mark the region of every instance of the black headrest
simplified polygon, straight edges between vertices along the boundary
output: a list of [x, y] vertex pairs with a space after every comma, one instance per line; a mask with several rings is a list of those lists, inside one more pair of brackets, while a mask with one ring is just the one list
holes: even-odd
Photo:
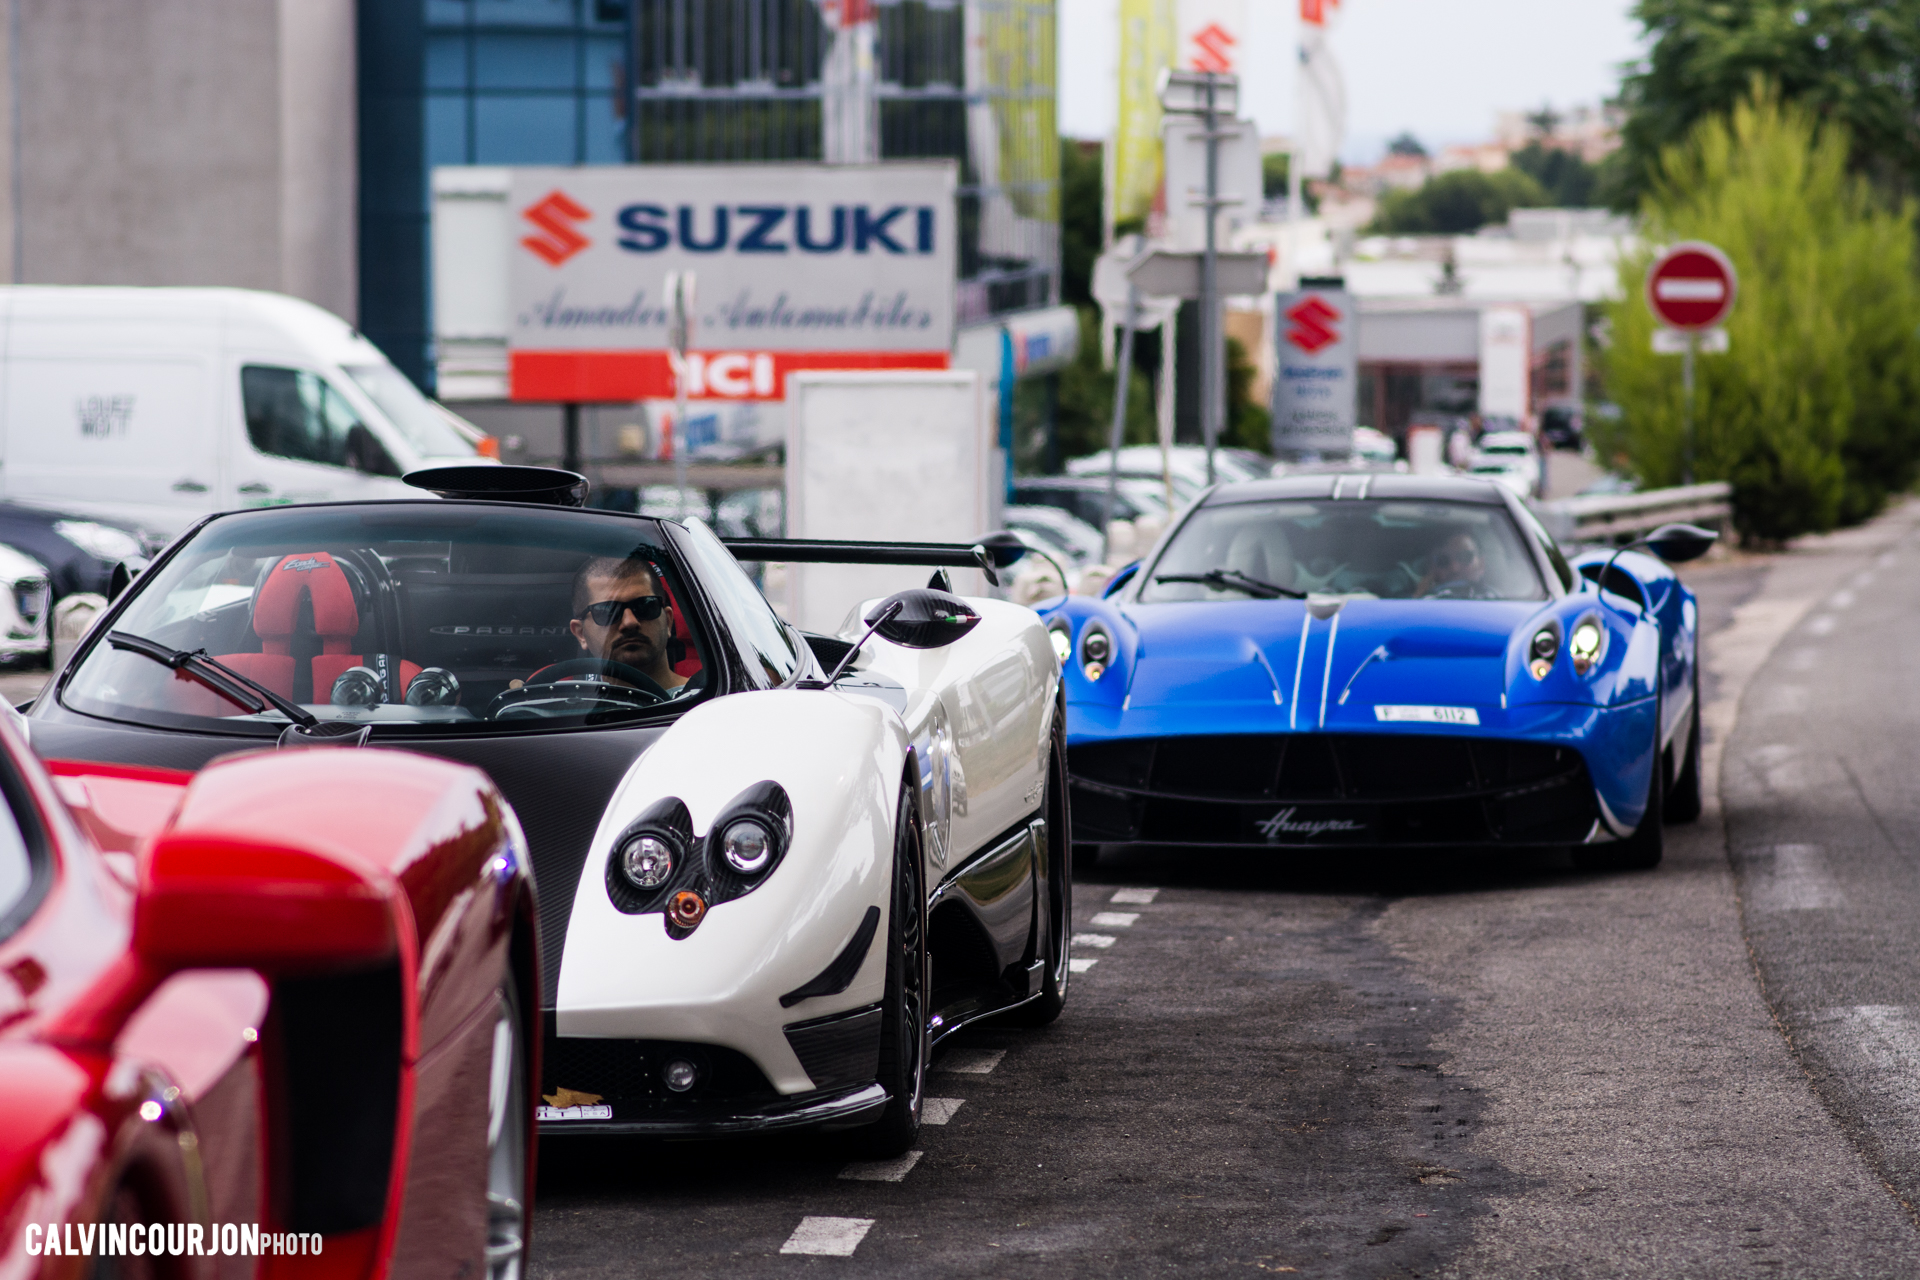
[[583, 475], [557, 468], [497, 465], [456, 465], [414, 471], [403, 477], [405, 484], [435, 493], [444, 498], [462, 498], [574, 507], [584, 507], [591, 487], [590, 483]]

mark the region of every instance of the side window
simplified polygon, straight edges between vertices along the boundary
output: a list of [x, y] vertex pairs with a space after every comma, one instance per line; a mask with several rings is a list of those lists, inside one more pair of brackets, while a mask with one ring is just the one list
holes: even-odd
[[691, 519], [685, 524], [686, 536], [679, 543], [688, 554], [700, 583], [717, 605], [742, 656], [763, 675], [769, 685], [782, 685], [794, 678], [803, 664], [797, 641], [728, 550], [704, 523]]
[[1559, 548], [1554, 538], [1550, 535], [1529, 510], [1522, 508], [1522, 516], [1528, 531], [1538, 543], [1551, 564], [1565, 592], [1573, 591], [1578, 580], [1574, 571]]
[[249, 364], [241, 370], [243, 405], [250, 442], [263, 454], [353, 469], [372, 475], [398, 475], [398, 469], [380, 443], [338, 391], [311, 371]]

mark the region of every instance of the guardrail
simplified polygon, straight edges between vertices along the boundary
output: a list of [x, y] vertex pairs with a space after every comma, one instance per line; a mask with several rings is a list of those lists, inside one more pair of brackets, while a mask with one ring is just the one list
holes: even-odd
[[1731, 524], [1731, 485], [1724, 481], [1631, 493], [1581, 496], [1538, 503], [1537, 509], [1549, 532], [1562, 544], [1570, 546], [1601, 543], [1618, 544], [1629, 542], [1666, 523], [1683, 522], [1710, 526], [1725, 534]]

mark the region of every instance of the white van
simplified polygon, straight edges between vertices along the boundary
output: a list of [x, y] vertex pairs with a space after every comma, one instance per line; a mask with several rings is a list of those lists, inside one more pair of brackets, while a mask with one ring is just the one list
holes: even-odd
[[168, 536], [213, 510], [317, 501], [420, 495], [398, 477], [425, 465], [476, 461], [484, 438], [427, 399], [373, 345], [343, 320], [307, 302], [283, 295], [234, 289], [0, 286], [0, 498], [133, 522]]

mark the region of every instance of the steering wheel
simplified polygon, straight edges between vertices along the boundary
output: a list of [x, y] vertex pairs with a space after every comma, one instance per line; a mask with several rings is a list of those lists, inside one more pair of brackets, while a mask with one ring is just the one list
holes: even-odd
[[586, 699], [634, 707], [648, 707], [668, 700], [669, 696], [657, 682], [635, 667], [609, 659], [583, 657], [547, 666], [520, 688], [505, 690], [494, 698], [485, 711], [484, 719], [520, 718], [512, 714], [517, 710], [528, 716], [555, 716], [573, 714], [581, 701]]
[[1477, 600], [1498, 598], [1482, 583], [1477, 583], [1462, 579], [1455, 579], [1435, 586], [1424, 592], [1422, 598], [1435, 599], [1470, 599]]

